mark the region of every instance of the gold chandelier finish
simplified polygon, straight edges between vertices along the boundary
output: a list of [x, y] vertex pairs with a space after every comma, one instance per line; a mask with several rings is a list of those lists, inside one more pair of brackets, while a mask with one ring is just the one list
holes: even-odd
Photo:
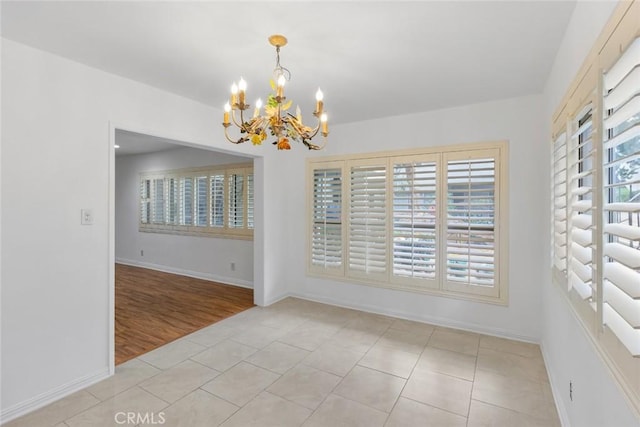
[[[262, 101], [258, 99], [251, 117], [245, 113], [251, 107], [246, 101], [246, 83], [242, 77], [237, 85], [234, 81], [232, 86], [230, 99], [224, 107], [224, 116], [222, 124], [225, 130], [225, 136], [230, 143], [239, 144], [250, 141], [255, 145], [260, 145], [270, 135], [277, 139], [272, 143], [280, 150], [287, 150], [291, 148], [290, 140], [299, 141], [311, 150], [319, 150], [325, 147], [328, 128], [327, 116], [324, 110], [323, 95], [319, 88], [316, 94], [316, 108], [313, 114], [317, 120], [316, 127], [309, 127], [303, 123], [300, 107], [296, 107], [296, 115], [292, 114], [288, 111], [292, 104], [292, 100], [287, 101], [284, 92], [284, 88], [291, 75], [290, 71], [280, 64], [280, 48], [287, 44], [287, 38], [281, 35], [276, 34], [269, 37], [270, 44], [276, 48], [276, 65], [271, 83], [272, 88], [275, 92], [268, 95], [263, 115], [262, 108]], [[229, 128], [233, 125], [239, 129], [240, 137], [234, 140], [229, 134]], [[323, 136], [323, 141], [321, 145], [310, 142], [319, 133]]]

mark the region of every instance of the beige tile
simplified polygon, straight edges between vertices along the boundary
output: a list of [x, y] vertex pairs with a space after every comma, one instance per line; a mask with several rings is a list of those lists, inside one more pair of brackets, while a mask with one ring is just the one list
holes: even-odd
[[191, 357], [191, 359], [221, 372], [225, 371], [251, 355], [258, 351], [256, 348], [235, 342], [231, 340], [225, 340], [202, 352]]
[[259, 323], [264, 326], [288, 332], [307, 321], [302, 314], [298, 314], [290, 311], [285, 311], [272, 308], [268, 306], [265, 310], [267, 314], [265, 318]]
[[286, 334], [287, 331], [260, 325], [251, 328], [238, 335], [231, 337], [231, 339], [239, 343], [254, 347], [255, 348], [260, 349], [265, 347], [274, 341]]
[[305, 358], [301, 363], [321, 370], [341, 376], [345, 376], [362, 357], [365, 352], [358, 352], [350, 350], [331, 344], [324, 344]]
[[390, 326], [390, 329], [402, 331], [407, 332], [411, 332], [416, 334], [430, 336], [433, 332], [435, 330], [435, 326], [425, 323], [414, 321], [407, 320], [403, 319], [395, 319]]
[[529, 427], [550, 427], [549, 421], [539, 419], [511, 410], [472, 400], [468, 420], [467, 427], [499, 427], [506, 426]]
[[279, 378], [279, 375], [265, 369], [241, 361], [240, 363], [201, 387], [202, 389], [236, 405], [240, 406], [244, 405], [269, 386]]
[[315, 410], [326, 397], [336, 386], [343, 378], [305, 365], [299, 365], [289, 371], [269, 387], [267, 391], [310, 409]]
[[204, 350], [205, 347], [185, 339], [182, 339], [172, 342], [139, 357], [143, 361], [152, 365], [160, 369], [167, 369], [187, 359], [191, 356]]
[[351, 400], [332, 394], [328, 397], [304, 424], [304, 427], [326, 427], [330, 426], [351, 427], [374, 427], [383, 426], [388, 414]]
[[542, 357], [539, 345], [535, 344], [501, 338], [490, 336], [481, 336], [480, 343], [480, 347], [494, 350], [502, 352], [512, 353], [521, 356], [541, 359]]
[[210, 347], [234, 335], [241, 333], [239, 329], [218, 323], [206, 327], [184, 337], [185, 339], [206, 347]]
[[372, 347], [362, 359], [358, 363], [358, 365], [370, 368], [403, 378], [408, 378], [417, 362], [420, 355], [402, 350], [401, 347], [387, 347], [378, 343]]
[[264, 308], [260, 307], [254, 307], [218, 322], [217, 324], [238, 329], [244, 331], [251, 329], [259, 325], [264, 318]]
[[476, 334], [444, 328], [436, 328], [428, 342], [428, 346], [462, 353], [474, 356], [477, 355], [479, 346], [480, 336]]
[[548, 382], [547, 372], [542, 359], [525, 357], [510, 353], [502, 352], [490, 349], [480, 348], [477, 363], [478, 369], [482, 369], [488, 371], [500, 374], [544, 383]]
[[351, 371], [334, 390], [334, 394], [359, 402], [376, 409], [386, 412], [390, 412], [405, 384], [406, 380], [398, 377], [364, 367], [356, 366]]
[[332, 325], [327, 325], [317, 321], [311, 321], [303, 324], [290, 331], [285, 335], [279, 338], [278, 341], [304, 349], [309, 351], [313, 351], [328, 340], [338, 331], [339, 327]]
[[414, 400], [463, 416], [467, 416], [469, 407], [472, 386], [472, 382], [458, 378], [438, 373], [425, 371], [414, 371], [407, 384], [402, 392], [402, 396]]
[[467, 420], [465, 417], [408, 399], [401, 397], [398, 401], [390, 415], [384, 427], [405, 427], [419, 424], [426, 426], [449, 427], [466, 427]]
[[116, 417], [120, 420], [126, 420], [124, 413], [132, 412], [144, 416], [152, 417], [156, 420], [160, 420], [160, 412], [169, 404], [136, 386], [117, 395], [65, 421], [71, 427], [110, 427], [120, 425], [116, 421]]
[[296, 427], [301, 426], [311, 413], [309, 409], [300, 406], [267, 392], [263, 392], [241, 409], [225, 422], [221, 426], [228, 427]]
[[100, 402], [98, 399], [86, 391], [79, 391], [63, 398], [29, 414], [3, 425], [3, 427], [21, 427], [52, 426], [61, 422], [94, 406]]
[[377, 342], [381, 335], [381, 333], [348, 328], [344, 327], [332, 336], [328, 343], [347, 349], [358, 352], [365, 353]]
[[438, 372], [467, 380], [473, 380], [476, 368], [476, 357], [461, 353], [445, 350], [430, 347], [426, 347], [415, 367], [415, 370]]
[[357, 317], [350, 321], [345, 326], [345, 328], [365, 332], [370, 332], [377, 335], [383, 334], [390, 326], [393, 323], [394, 319], [386, 316], [369, 313], [359, 312]]
[[89, 392], [101, 400], [105, 400], [112, 397], [121, 392], [128, 389], [161, 372], [159, 369], [138, 359], [133, 359], [120, 365], [116, 366], [114, 375], [86, 389]]
[[164, 410], [165, 425], [173, 427], [187, 427], [204, 426], [211, 427], [218, 426], [236, 412], [239, 408], [202, 390], [198, 389], [179, 400]]
[[399, 348], [403, 350], [418, 354], [422, 353], [427, 342], [429, 340], [430, 334], [421, 333], [412, 331], [404, 331], [396, 329], [388, 329], [380, 338], [375, 345], [381, 345]]
[[248, 362], [260, 367], [282, 374], [289, 370], [307, 356], [311, 352], [279, 342], [273, 342], [266, 347], [250, 356], [245, 360]]
[[217, 376], [219, 372], [195, 362], [187, 360], [171, 368], [140, 384], [140, 387], [160, 398], [168, 402], [174, 402], [186, 395]]
[[551, 412], [552, 406], [544, 395], [543, 384], [515, 377], [508, 377], [479, 369], [477, 372], [473, 387], [472, 398], [476, 400], [531, 415], [538, 418], [550, 420], [554, 417]]

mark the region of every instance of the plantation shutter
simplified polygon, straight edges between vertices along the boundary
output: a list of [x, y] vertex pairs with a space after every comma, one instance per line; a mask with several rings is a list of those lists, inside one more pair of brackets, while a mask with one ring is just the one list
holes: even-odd
[[151, 221], [151, 179], [142, 179], [140, 187], [140, 222], [143, 224], [149, 224]]
[[553, 216], [553, 265], [561, 272], [566, 274], [567, 264], [566, 260], [567, 254], [567, 152], [566, 133], [562, 132], [556, 139], [553, 148], [552, 170]]
[[603, 134], [604, 150], [604, 207], [603, 224], [604, 260], [603, 319], [605, 323], [633, 356], [640, 356], [640, 38], [637, 38], [604, 77], [604, 130]]
[[244, 174], [241, 172], [234, 172], [229, 174], [229, 193], [228, 228], [244, 228], [244, 223], [245, 206], [244, 201]]
[[254, 228], [254, 175], [255, 174], [251, 173], [247, 175], [247, 226], [250, 230]]
[[350, 168], [349, 187], [350, 199], [348, 216], [349, 220], [348, 237], [349, 235], [348, 272], [351, 277], [383, 280], [387, 280], [387, 203], [386, 199], [387, 187], [387, 164], [386, 160], [373, 159], [353, 162]]
[[182, 177], [180, 180], [180, 221], [181, 225], [193, 225], [193, 208], [194, 196], [193, 177]]
[[210, 176], [210, 205], [211, 207], [210, 212], [211, 216], [210, 219], [210, 227], [224, 227], [224, 188], [225, 176], [223, 172]]
[[152, 224], [165, 224], [165, 201], [164, 182], [164, 178], [154, 178], [152, 181]]
[[592, 214], [593, 204], [594, 164], [594, 147], [592, 135], [592, 107], [589, 103], [577, 116], [572, 123], [573, 133], [568, 154], [568, 198], [569, 202], [568, 241], [568, 288], [576, 291], [582, 300], [590, 301], [595, 294], [592, 257], [594, 219]]
[[195, 203], [196, 221], [195, 225], [200, 227], [204, 227], [208, 225], [207, 220], [208, 185], [208, 181], [207, 176], [199, 176], [195, 178], [196, 188]]
[[393, 158], [393, 227], [392, 231], [393, 247], [392, 257], [393, 281], [411, 286], [437, 288], [436, 276], [437, 268], [437, 229], [436, 225], [437, 171], [437, 156], [422, 156], [417, 158]]
[[313, 187], [312, 200], [312, 211], [310, 263], [310, 269], [330, 274], [332, 270], [341, 274], [343, 265], [342, 220], [342, 169], [340, 165], [329, 165], [329, 167], [320, 167], [312, 171], [312, 183]]
[[479, 150], [470, 152], [448, 153], [444, 156], [446, 167], [446, 182], [447, 200], [444, 209], [446, 226], [444, 233], [446, 263], [445, 268], [446, 274], [445, 289], [490, 296], [497, 296], [499, 292], [497, 269], [498, 264], [497, 243], [499, 238], [496, 226], [498, 222], [498, 191], [499, 173], [498, 164], [499, 150]]
[[167, 188], [167, 224], [175, 225], [179, 223], [178, 219], [179, 217], [179, 200], [178, 196], [179, 192], [178, 185], [178, 181], [175, 177], [166, 178]]

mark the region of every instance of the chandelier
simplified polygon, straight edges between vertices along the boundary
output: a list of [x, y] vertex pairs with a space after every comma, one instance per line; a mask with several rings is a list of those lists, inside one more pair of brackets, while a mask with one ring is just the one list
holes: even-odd
[[[316, 126], [312, 128], [303, 124], [302, 115], [298, 105], [294, 116], [290, 111], [292, 100], [286, 101], [284, 94], [285, 83], [290, 80], [291, 72], [280, 64], [280, 48], [287, 44], [287, 39], [281, 35], [271, 35], [269, 39], [270, 44], [276, 48], [276, 64], [271, 82], [271, 87], [274, 93], [268, 94], [263, 114], [262, 108], [263, 104], [261, 99], [257, 100], [252, 115], [246, 114], [251, 105], [245, 103], [247, 83], [241, 78], [237, 85], [234, 81], [231, 90], [230, 102], [225, 103], [223, 125], [225, 132], [225, 136], [230, 143], [238, 144], [250, 141], [255, 145], [261, 145], [267, 138], [269, 134], [275, 137], [273, 144], [280, 150], [289, 150], [291, 146], [289, 140], [300, 142], [311, 150], [319, 150], [324, 148], [328, 134], [327, 116], [323, 109], [323, 94], [319, 88], [316, 94], [316, 108], [313, 114], [317, 120]], [[237, 140], [229, 136], [229, 128], [233, 124], [239, 129], [240, 136]], [[310, 142], [320, 131], [324, 142], [320, 145]]]

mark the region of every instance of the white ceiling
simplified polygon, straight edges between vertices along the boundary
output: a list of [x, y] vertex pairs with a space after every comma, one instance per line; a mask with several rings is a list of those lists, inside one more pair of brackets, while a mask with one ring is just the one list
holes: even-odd
[[292, 79], [287, 88], [287, 97], [299, 104], [306, 116], [313, 110], [315, 92], [319, 85], [325, 94], [325, 105], [332, 123], [342, 123], [410, 113], [541, 92], [576, 1], [475, 1], [315, 2], [213, 2], [96, 2], [2, 2], [1, 36], [29, 45], [220, 108], [227, 101], [230, 84], [242, 75], [248, 83], [248, 102], [270, 93], [269, 83], [276, 53], [266, 40], [271, 33], [283, 33], [290, 42], [281, 52], [281, 63], [292, 71]]
[[185, 147], [177, 141], [147, 135], [118, 129], [115, 135], [115, 143], [118, 147], [115, 151], [116, 158], [117, 157], [128, 155], [144, 154], [154, 152], [167, 151]]

